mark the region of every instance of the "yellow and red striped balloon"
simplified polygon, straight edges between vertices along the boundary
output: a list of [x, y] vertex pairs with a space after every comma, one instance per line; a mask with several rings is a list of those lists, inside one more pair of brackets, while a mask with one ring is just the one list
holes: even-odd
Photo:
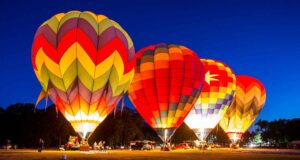
[[134, 67], [135, 63], [134, 58], [135, 53], [133, 44], [131, 39], [118, 23], [102, 15], [97, 15], [91, 12], [70, 11], [72, 12], [58, 14], [52, 17], [41, 25], [36, 32], [32, 47], [32, 62], [35, 73], [43, 88], [38, 101], [44, 95], [50, 96], [56, 106], [79, 134], [84, 138], [95, 129], [114, 108], [127, 90], [134, 76]]
[[236, 78], [236, 92], [235, 97], [233, 102], [222, 119], [219, 123], [230, 139], [235, 142], [241, 138], [243, 133], [249, 128], [256, 118], [262, 109], [264, 105], [266, 98], [266, 92], [264, 87], [262, 83], [253, 77], [247, 76], [238, 75]]
[[234, 95], [236, 87], [236, 78], [233, 72], [230, 67], [223, 63], [219, 61], [208, 59], [201, 59], [202, 64], [204, 65], [205, 73], [205, 83], [202, 91], [195, 104], [193, 108], [186, 118], [185, 123], [194, 131], [197, 136], [199, 140], [204, 141], [210, 132], [219, 122], [224, 115], [228, 108], [232, 102]]

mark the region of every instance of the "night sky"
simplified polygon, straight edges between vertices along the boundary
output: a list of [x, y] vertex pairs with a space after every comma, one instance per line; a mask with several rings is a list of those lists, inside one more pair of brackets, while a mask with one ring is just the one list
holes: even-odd
[[[0, 0], [0, 29], [1, 33], [0, 40], [0, 106], [5, 107], [18, 102], [27, 103], [34, 103], [41, 89], [40, 85], [34, 74], [31, 63], [31, 45], [35, 31], [40, 24], [58, 12], [66, 12], [72, 10], [78, 10], [83, 11], [88, 10], [98, 14], [103, 14], [116, 21], [129, 33], [137, 50], [150, 44], [163, 42], [181, 44], [193, 49], [202, 58], [210, 58], [219, 60], [230, 66], [236, 74], [244, 74], [254, 76], [265, 85], [267, 93], [267, 100], [264, 108], [260, 115], [260, 119], [272, 120], [282, 118], [300, 118], [300, 108], [299, 104], [300, 92], [299, 82], [300, 74], [299, 70], [300, 46], [300, 1], [294, 0], [252, 0], [246, 1], [218, 0], [118, 0], [6, 0]], [[126, 105], [132, 106], [131, 102], [126, 98]], [[38, 107], [43, 107], [43, 103]]]

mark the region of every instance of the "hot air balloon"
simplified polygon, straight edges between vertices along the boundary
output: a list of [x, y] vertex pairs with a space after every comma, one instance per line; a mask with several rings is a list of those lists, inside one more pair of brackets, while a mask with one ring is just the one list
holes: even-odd
[[236, 78], [236, 87], [237, 85], [235, 97], [233, 102], [222, 119], [219, 124], [223, 129], [231, 140], [233, 145], [238, 145], [237, 143], [241, 138], [244, 132], [249, 128], [256, 118], [262, 109], [264, 105], [266, 98], [266, 92], [264, 87], [262, 83], [254, 78], [249, 76], [238, 75]]
[[206, 138], [210, 132], [219, 122], [232, 102], [236, 87], [236, 79], [234, 74], [228, 66], [221, 62], [215, 60], [207, 59], [201, 59], [202, 64], [204, 65], [205, 75], [205, 84], [202, 91], [193, 108], [185, 119], [185, 123], [193, 130], [200, 141], [205, 143]]
[[154, 129], [165, 144], [167, 143], [176, 130], [182, 123], [196, 101], [198, 96], [200, 95], [201, 89], [204, 83], [204, 69], [196, 54], [191, 50], [181, 45], [167, 44], [160, 44], [156, 45], [152, 45], [142, 49], [136, 54], [136, 70], [134, 79], [128, 91], [129, 97], [131, 101], [139, 113], [150, 126]]
[[116, 106], [127, 90], [133, 78], [135, 62], [134, 57], [135, 53], [133, 44], [128, 34], [122, 28], [119, 24], [103, 15], [96, 15], [92, 12], [88, 12], [70, 11], [72, 12], [56, 14], [46, 21], [37, 29], [32, 46], [32, 62], [35, 73], [43, 89], [37, 101], [37, 103], [45, 96], [50, 98], [55, 103], [57, 108], [71, 124], [76, 132], [84, 139], [88, 137], [94, 130]]

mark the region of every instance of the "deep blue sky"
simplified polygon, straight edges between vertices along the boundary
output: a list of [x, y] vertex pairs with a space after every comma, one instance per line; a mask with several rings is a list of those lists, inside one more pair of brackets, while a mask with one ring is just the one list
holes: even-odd
[[[255, 77], [264, 83], [267, 91], [267, 102], [259, 118], [271, 120], [282, 118], [300, 118], [300, 112], [299, 100], [300, 94], [299, 90], [300, 74], [299, 70], [300, 46], [300, 1], [284, 0], [240, 0], [234, 1], [226, 0], [143, 0], [37, 0], [0, 0], [0, 32], [0, 106], [6, 107], [17, 102], [34, 103], [41, 88], [34, 74], [31, 63], [31, 45], [35, 31], [40, 24], [58, 12], [66, 12], [70, 10], [89, 10], [95, 13], [103, 14], [120, 23], [129, 34], [133, 40], [137, 50], [150, 44], [164, 42], [182, 44], [196, 51], [201, 58], [213, 58], [224, 62], [230, 66], [236, 74], [247, 74]], [[126, 105], [133, 106], [127, 98]]]

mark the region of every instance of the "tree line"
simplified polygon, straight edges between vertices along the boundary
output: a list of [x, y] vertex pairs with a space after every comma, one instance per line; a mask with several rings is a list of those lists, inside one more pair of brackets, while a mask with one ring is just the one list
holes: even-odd
[[[60, 112], [56, 112], [56, 109], [54, 105], [49, 106], [46, 110], [42, 109], [35, 109], [34, 104], [25, 104], [19, 103], [7, 107], [6, 109], [0, 108], [0, 146], [6, 144], [7, 140], [10, 140], [12, 144], [17, 144], [19, 148], [35, 148], [40, 138], [44, 139], [46, 147], [51, 147], [55, 148], [66, 143], [70, 135], [77, 135], [77, 134], [69, 123]], [[135, 110], [125, 106], [122, 112], [119, 108], [114, 115], [113, 111], [96, 129], [89, 139], [90, 144], [105, 140], [107, 145], [115, 147], [118, 146], [125, 146], [134, 140], [152, 140], [161, 143], [161, 141], [158, 137], [153, 129], [147, 125], [140, 115]], [[255, 130], [251, 132], [246, 132], [243, 137], [241, 144], [245, 144], [254, 140], [257, 134], [261, 135], [261, 139], [272, 147], [287, 147], [292, 140], [300, 140], [300, 119], [285, 120], [283, 119], [272, 121], [260, 120], [255, 125]], [[182, 124], [177, 130], [171, 140], [174, 143], [180, 143], [184, 141], [197, 139], [193, 131], [189, 129], [187, 125]], [[225, 146], [229, 144], [230, 141], [220, 126], [216, 126], [208, 137], [209, 142], [221, 144]]]
[[261, 138], [261, 140], [269, 146], [271, 147], [282, 148], [290, 147], [290, 142], [293, 141], [300, 140], [300, 118], [295, 118], [297, 119], [281, 119], [272, 121], [260, 120], [256, 123], [256, 128], [255, 132], [256, 134], [260, 134]]

